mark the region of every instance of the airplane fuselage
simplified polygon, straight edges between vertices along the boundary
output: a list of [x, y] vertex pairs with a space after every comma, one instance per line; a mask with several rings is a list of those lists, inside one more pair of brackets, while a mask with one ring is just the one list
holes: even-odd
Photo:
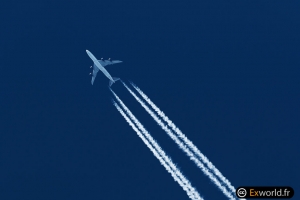
[[100, 69], [98, 70], [101, 70], [105, 76], [113, 82], [115, 82], [112, 77], [108, 72], [99, 62], [96, 58], [90, 51], [86, 50], [86, 51], [88, 55], [93, 61], [95, 65]]

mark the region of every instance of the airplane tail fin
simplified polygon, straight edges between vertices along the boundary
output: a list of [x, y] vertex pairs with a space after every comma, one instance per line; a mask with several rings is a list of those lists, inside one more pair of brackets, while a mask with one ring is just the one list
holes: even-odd
[[113, 81], [109, 80], [109, 86], [110, 88], [112, 84], [117, 81], [121, 79], [116, 77], [115, 77], [111, 77], [113, 78]]

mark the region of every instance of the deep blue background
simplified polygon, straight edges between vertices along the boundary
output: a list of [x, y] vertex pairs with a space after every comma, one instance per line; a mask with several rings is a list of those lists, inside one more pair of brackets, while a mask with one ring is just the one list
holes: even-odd
[[[92, 63], [84, 50], [89, 49], [98, 59], [102, 57], [123, 60], [122, 64], [107, 67], [110, 73], [125, 81], [130, 80], [137, 84], [199, 148], [232, 183], [236, 187], [243, 185], [287, 185], [295, 188], [295, 199], [299, 198], [299, 184], [300, 80], [300, 1], [269, 0], [265, 1], [165, 1], [111, 1], [9, 1], [1, 3], [0, 62], [1, 70], [0, 97], [0, 200], [79, 199], [188, 199], [187, 195], [165, 170], [123, 119], [111, 103], [112, 95], [108, 89], [108, 79], [99, 73], [94, 85], [90, 84], [89, 67]], [[120, 83], [115, 83], [112, 88], [159, 142], [205, 199], [227, 199], [176, 146], [146, 113]]]

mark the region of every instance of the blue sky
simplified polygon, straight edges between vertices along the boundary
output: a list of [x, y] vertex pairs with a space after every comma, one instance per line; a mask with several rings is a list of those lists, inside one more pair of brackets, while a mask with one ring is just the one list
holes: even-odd
[[[112, 95], [108, 88], [108, 79], [99, 72], [93, 87], [90, 83], [90, 67], [92, 62], [84, 50], [89, 49], [97, 58], [121, 59], [123, 63], [106, 67], [112, 76], [120, 77], [125, 82], [132, 81], [140, 87], [208, 158], [236, 188], [240, 186], [274, 186], [286, 185], [295, 188], [295, 200], [299, 189], [299, 153], [300, 107], [299, 57], [300, 49], [300, 18], [298, 1], [165, 1], [116, 1], [38, 1], [9, 1], [1, 6], [0, 58], [2, 71], [0, 88], [1, 92], [0, 167], [0, 199], [10, 200], [17, 199], [132, 199], [188, 199], [187, 195], [165, 170], [111, 103]], [[197, 189], [204, 199], [227, 199], [213, 183], [194, 165], [134, 99], [119, 81], [112, 88], [142, 123]]]

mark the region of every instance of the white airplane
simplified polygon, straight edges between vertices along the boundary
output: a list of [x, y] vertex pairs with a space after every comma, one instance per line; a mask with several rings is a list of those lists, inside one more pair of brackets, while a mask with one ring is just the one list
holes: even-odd
[[106, 76], [110, 79], [109, 83], [109, 87], [110, 86], [118, 80], [119, 80], [119, 78], [113, 77], [110, 75], [104, 67], [104, 66], [108, 65], [117, 64], [115, 63], [120, 63], [123, 61], [115, 60], [111, 60], [110, 58], [107, 60], [103, 60], [103, 58], [100, 59], [102, 60], [97, 60], [96, 58], [90, 51], [86, 50], [87, 53], [89, 57], [93, 60], [94, 64], [94, 65], [89, 68], [93, 68], [93, 73], [90, 73], [90, 74], [92, 77], [91, 83], [93, 86], [93, 83], [99, 70], [101, 70], [104, 74]]

